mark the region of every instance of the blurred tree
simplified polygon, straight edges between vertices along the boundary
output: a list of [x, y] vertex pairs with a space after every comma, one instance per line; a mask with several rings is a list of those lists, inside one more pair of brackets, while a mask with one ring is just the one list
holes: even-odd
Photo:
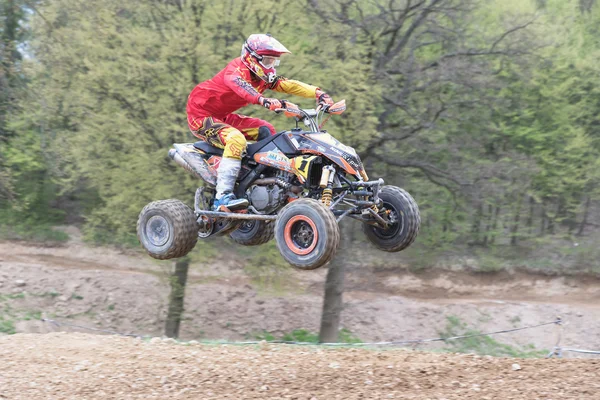
[[48, 195], [49, 179], [47, 172], [46, 157], [43, 151], [43, 131], [23, 113], [23, 105], [30, 100], [29, 86], [32, 76], [28, 68], [30, 30], [28, 20], [39, 1], [1, 0], [0, 5], [0, 168], [0, 209], [11, 208], [14, 212], [25, 211], [19, 214], [17, 219], [29, 218], [36, 219], [32, 214], [43, 215], [52, 214], [49, 203], [52, 196]]
[[[28, 59], [18, 61], [20, 74], [27, 78], [27, 92], [10, 104], [21, 108], [6, 123], [21, 136], [3, 146], [4, 174], [10, 169], [25, 210], [54, 209], [60, 201], [53, 194], [69, 196], [81, 206], [89, 239], [112, 241], [132, 240], [137, 211], [150, 199], [176, 197], [189, 201], [197, 182], [167, 160], [166, 151], [172, 142], [193, 140], [185, 125], [185, 98], [195, 84], [212, 76], [240, 51], [242, 41], [252, 32], [269, 31], [293, 51], [277, 70], [284, 75], [320, 85], [337, 99], [348, 98], [349, 110], [343, 118], [332, 118], [326, 129], [360, 151], [372, 176], [384, 176], [388, 182], [409, 188], [421, 206], [424, 228], [418, 242], [430, 250], [465, 246], [517, 245], [536, 235], [584, 233], [593, 224], [599, 198], [597, 192], [597, 94], [594, 84], [598, 71], [593, 58], [598, 56], [598, 4], [576, 0], [521, 1], [431, 0], [356, 1], [309, 0], [305, 2], [262, 0], [252, 2], [166, 1], [142, 2], [52, 0], [30, 9], [34, 34], [27, 46]], [[270, 119], [281, 130], [293, 124], [256, 106], [242, 112]], [[305, 107], [309, 100], [293, 99]], [[3, 5], [19, 2], [4, 0]]]
[[[18, 72], [20, 67], [20, 63], [22, 56], [18, 49], [24, 38], [23, 31], [21, 24], [24, 17], [24, 11], [20, 2], [16, 0], [1, 0], [0, 3], [0, 145], [4, 147], [10, 134], [7, 124], [7, 118], [9, 114], [15, 110], [14, 104], [17, 95], [17, 91], [21, 85], [21, 78]], [[0, 201], [12, 198], [13, 193], [11, 188], [9, 171], [1, 151], [0, 152]]]

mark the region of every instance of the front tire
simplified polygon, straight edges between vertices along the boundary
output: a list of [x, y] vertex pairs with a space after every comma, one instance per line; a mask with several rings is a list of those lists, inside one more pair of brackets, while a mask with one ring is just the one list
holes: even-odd
[[231, 239], [238, 244], [248, 246], [255, 246], [264, 244], [270, 241], [274, 236], [275, 223], [270, 221], [254, 220], [249, 220], [241, 223], [237, 229], [230, 234]]
[[286, 206], [279, 212], [275, 226], [275, 237], [278, 248], [283, 258], [294, 267], [303, 270], [310, 270], [318, 268], [326, 264], [332, 260], [339, 246], [340, 236], [339, 228], [335, 217], [332, 212], [317, 200], [305, 198], [296, 200]]
[[388, 252], [398, 252], [407, 248], [413, 243], [417, 236], [420, 226], [420, 215], [417, 203], [407, 191], [395, 186], [384, 186], [379, 193], [379, 197], [383, 202], [385, 208], [390, 211], [389, 218], [396, 222], [385, 229], [366, 224], [363, 225], [363, 231], [369, 241], [375, 245], [378, 249]]
[[138, 239], [151, 257], [162, 260], [181, 257], [189, 253], [194, 247], [198, 238], [198, 226], [194, 212], [180, 200], [172, 199], [152, 202], [145, 206], [138, 217], [137, 228]]

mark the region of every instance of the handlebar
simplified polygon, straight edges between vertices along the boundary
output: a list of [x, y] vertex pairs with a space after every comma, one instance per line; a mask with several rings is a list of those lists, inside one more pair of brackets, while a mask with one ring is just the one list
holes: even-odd
[[274, 112], [278, 113], [285, 112], [286, 116], [293, 117], [295, 118], [297, 122], [304, 121], [305, 125], [309, 126], [315, 133], [320, 131], [319, 119], [324, 114], [342, 114], [346, 109], [345, 99], [331, 105], [324, 104], [322, 103], [318, 105], [316, 109], [304, 109], [288, 107], [288, 102], [282, 99], [282, 105], [285, 107]]

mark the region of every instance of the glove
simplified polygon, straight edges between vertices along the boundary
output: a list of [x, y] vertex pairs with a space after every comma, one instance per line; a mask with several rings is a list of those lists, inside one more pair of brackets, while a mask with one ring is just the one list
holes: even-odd
[[259, 104], [268, 109], [272, 111], [274, 111], [279, 110], [283, 108], [282, 102], [280, 100], [273, 98], [268, 98], [260, 97], [259, 102]]
[[316, 95], [317, 105], [326, 105], [330, 106], [334, 104], [334, 103], [330, 95], [329, 95], [320, 89], [316, 89]]
[[285, 111], [284, 112], [285, 116], [290, 117], [301, 117], [302, 115], [297, 105], [288, 101], [284, 101], [283, 107]]

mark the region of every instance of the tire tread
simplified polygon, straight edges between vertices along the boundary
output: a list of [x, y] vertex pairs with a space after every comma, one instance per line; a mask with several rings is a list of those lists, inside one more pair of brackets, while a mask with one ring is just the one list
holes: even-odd
[[[324, 222], [327, 236], [333, 238], [327, 244], [326, 248], [324, 250], [324, 256], [319, 259], [319, 262], [309, 265], [294, 262], [286, 258], [286, 261], [296, 268], [304, 270], [314, 270], [330, 262], [336, 254], [340, 241], [340, 233], [338, 224], [334, 214], [319, 201], [314, 199], [306, 198], [296, 200], [285, 207], [279, 214], [285, 211], [288, 212], [297, 208], [299, 209], [308, 206], [317, 212]], [[277, 240], [277, 246], [281, 254], [283, 254], [280, 242], [283, 240]], [[281, 220], [278, 218], [275, 225], [275, 231], [277, 232]]]
[[158, 210], [163, 212], [170, 216], [173, 224], [174, 238], [173, 245], [166, 253], [162, 254], [154, 253], [146, 249], [149, 255], [153, 258], [163, 260], [182, 257], [190, 252], [196, 245], [198, 238], [198, 227], [195, 214], [186, 204], [177, 199], [166, 199], [152, 202], [146, 205], [140, 213], [137, 224], [137, 233], [139, 241], [144, 244], [140, 236], [141, 228], [142, 216], [151, 211]]
[[401, 199], [404, 204], [408, 207], [409, 212], [405, 214], [405, 229], [409, 232], [406, 238], [395, 245], [391, 246], [385, 246], [380, 243], [377, 238], [373, 238], [372, 226], [365, 224], [363, 226], [363, 231], [373, 245], [379, 249], [388, 252], [398, 252], [403, 250], [410, 246], [415, 241], [419, 231], [421, 221], [419, 209], [417, 204], [410, 194], [405, 190], [395, 186], [388, 185], [383, 187], [381, 190], [382, 193], [387, 193], [396, 198]]
[[275, 222], [271, 222], [262, 225], [262, 226], [257, 234], [250, 238], [246, 238], [239, 236], [235, 236], [235, 231], [230, 234], [231, 239], [238, 244], [246, 246], [256, 246], [264, 244], [272, 240], [274, 236], [275, 226]]

